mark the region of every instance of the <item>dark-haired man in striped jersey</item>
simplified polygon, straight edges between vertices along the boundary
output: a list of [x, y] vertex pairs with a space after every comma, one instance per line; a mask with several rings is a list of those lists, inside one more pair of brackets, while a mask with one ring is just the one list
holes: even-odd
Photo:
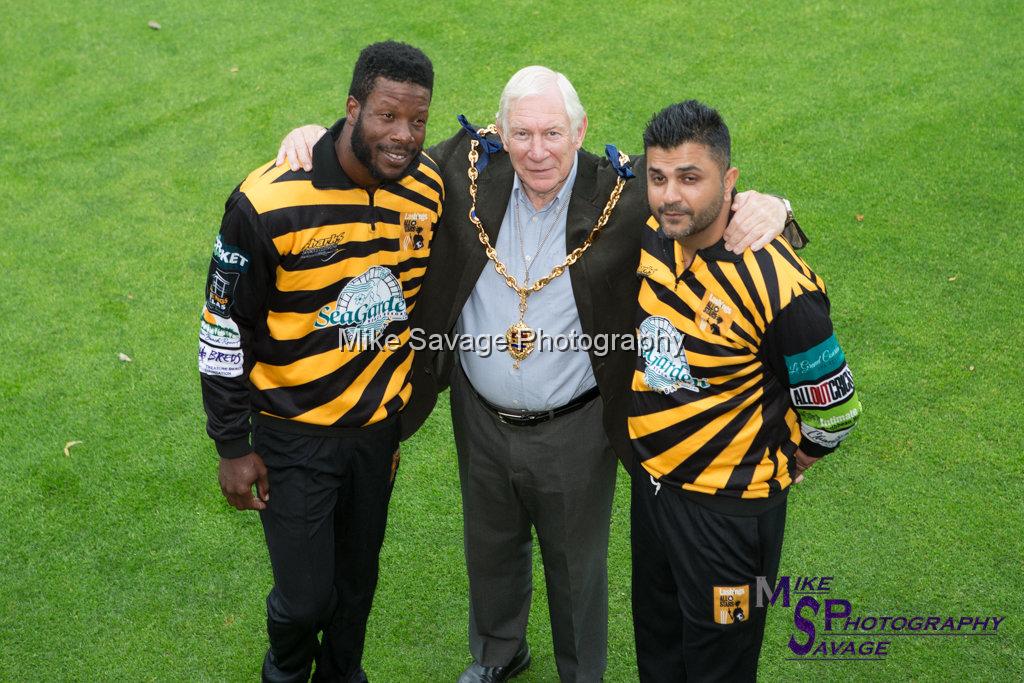
[[760, 575], [774, 584], [782, 545], [788, 487], [820, 458], [837, 447], [857, 421], [861, 408], [845, 358], [833, 332], [824, 282], [778, 237], [761, 250], [735, 254], [725, 249], [722, 240], [739, 169], [731, 167], [729, 131], [716, 111], [692, 100], [669, 106], [652, 119], [644, 134], [649, 203], [654, 216], [643, 231], [637, 325], [640, 351], [632, 382], [633, 398], [628, 430], [641, 466], [634, 475], [632, 495], [633, 607], [639, 673], [642, 681], [754, 680], [766, 614], [750, 597]]
[[290, 171], [271, 162], [253, 171], [230, 196], [210, 265], [200, 331], [199, 366], [208, 431], [220, 456], [220, 485], [225, 496], [237, 509], [259, 509], [274, 573], [274, 586], [267, 599], [267, 627], [270, 645], [261, 670], [264, 681], [306, 681], [316, 660], [314, 680], [356, 682], [367, 680], [361, 666], [365, 630], [378, 575], [378, 560], [397, 463], [399, 438], [398, 414], [410, 397], [409, 315], [416, 303], [444, 193], [438, 167], [422, 150], [433, 82], [431, 61], [417, 48], [391, 41], [367, 46], [358, 58], [338, 136], [326, 136], [313, 148], [312, 170]]

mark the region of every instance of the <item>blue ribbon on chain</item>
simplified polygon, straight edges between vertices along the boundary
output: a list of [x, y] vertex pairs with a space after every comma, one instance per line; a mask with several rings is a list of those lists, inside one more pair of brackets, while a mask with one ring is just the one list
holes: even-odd
[[634, 178], [636, 176], [631, 169], [632, 161], [628, 160], [624, 163], [620, 162], [620, 153], [614, 145], [608, 144], [605, 147], [606, 155], [619, 177], [626, 179]]
[[457, 118], [462, 128], [467, 131], [471, 138], [477, 140], [480, 144], [479, 148], [480, 154], [478, 159], [475, 165], [478, 171], [482, 171], [487, 165], [489, 161], [489, 155], [501, 151], [503, 148], [502, 144], [498, 141], [491, 140], [481, 135], [477, 132], [477, 127], [470, 124], [466, 117], [460, 114]]

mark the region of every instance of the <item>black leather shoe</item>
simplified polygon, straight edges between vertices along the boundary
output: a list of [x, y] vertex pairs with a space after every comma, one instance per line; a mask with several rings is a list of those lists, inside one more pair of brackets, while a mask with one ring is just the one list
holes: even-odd
[[524, 642], [523, 648], [519, 651], [507, 665], [490, 667], [484, 666], [475, 661], [459, 676], [458, 683], [501, 683], [516, 676], [528, 668], [531, 662], [530, 650], [528, 644]]

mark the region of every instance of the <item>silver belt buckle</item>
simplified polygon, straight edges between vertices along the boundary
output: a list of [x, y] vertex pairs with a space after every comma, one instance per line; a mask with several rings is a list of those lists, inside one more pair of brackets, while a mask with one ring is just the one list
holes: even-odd
[[497, 416], [501, 422], [508, 425], [515, 426], [516, 424], [509, 419], [511, 418], [518, 418], [519, 416], [510, 413], [506, 413], [501, 411], [495, 411]]

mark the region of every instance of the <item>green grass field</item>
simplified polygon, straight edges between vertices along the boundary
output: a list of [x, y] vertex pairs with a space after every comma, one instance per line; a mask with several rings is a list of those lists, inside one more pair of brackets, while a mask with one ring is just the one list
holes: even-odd
[[[813, 242], [803, 254], [829, 284], [836, 326], [867, 410], [854, 436], [791, 495], [783, 574], [835, 576], [835, 593], [866, 614], [1005, 615], [995, 637], [896, 638], [885, 662], [788, 662], [793, 610], [772, 607], [761, 660], [762, 680], [1019, 680], [1024, 678], [1024, 543], [1022, 390], [1024, 373], [1015, 359], [1024, 336], [1015, 300], [1024, 289], [1022, 254], [1024, 122], [1024, 11], [1018, 2], [796, 2], [649, 4], [422, 2], [408, 8], [332, 3], [175, 3], [7, 3], [2, 24], [0, 199], [3, 207], [0, 404], [0, 680], [244, 681], [256, 679], [265, 645], [263, 602], [271, 577], [258, 517], [229, 510], [216, 484], [216, 456], [204, 432], [194, 352], [206, 267], [226, 196], [245, 174], [274, 155], [281, 135], [300, 122], [332, 122], [341, 112], [354, 58], [365, 43], [393, 37], [418, 45], [433, 58], [437, 75], [428, 143], [452, 134], [456, 113], [486, 124], [506, 78], [526, 63], [548, 64], [572, 78], [591, 117], [587, 148], [639, 151], [641, 129], [652, 112], [672, 101], [696, 96], [719, 108], [731, 126], [741, 186], [787, 194]], [[445, 399], [425, 428], [405, 446], [364, 663], [372, 681], [452, 681], [469, 661], [465, 631], [466, 595], [457, 473]], [[609, 680], [636, 680], [629, 601], [628, 487], [621, 476], [612, 529]], [[540, 563], [529, 634], [535, 662], [522, 681], [556, 680]]]

